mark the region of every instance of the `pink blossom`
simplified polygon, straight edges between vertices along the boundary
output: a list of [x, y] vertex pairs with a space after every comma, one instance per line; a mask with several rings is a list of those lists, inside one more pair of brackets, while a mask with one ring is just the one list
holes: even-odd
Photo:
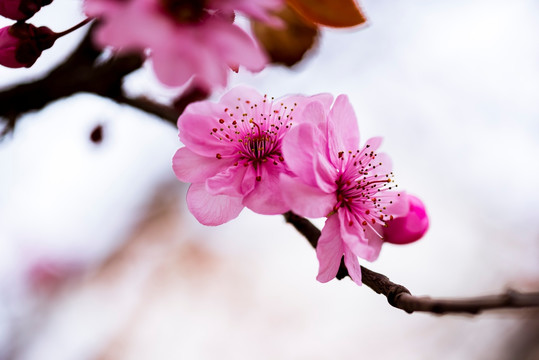
[[49, 5], [53, 0], [0, 0], [0, 15], [14, 20], [25, 20], [30, 18], [44, 6]]
[[327, 282], [335, 277], [343, 257], [349, 273], [354, 282], [361, 285], [361, 271], [357, 257], [372, 261], [378, 257], [383, 241], [383, 230], [387, 221], [405, 215], [408, 210], [408, 198], [405, 193], [396, 191], [389, 157], [385, 154], [377, 152], [382, 138], [372, 138], [359, 148], [359, 132], [354, 111], [346, 96], [340, 95], [330, 109], [320, 102], [310, 102], [301, 115], [310, 118], [310, 122], [302, 122], [289, 132], [283, 142], [282, 151], [288, 166], [295, 176], [286, 173], [281, 175], [281, 180], [284, 198], [294, 212], [305, 217], [328, 217], [316, 248], [320, 266], [317, 279], [322, 282]]
[[173, 159], [173, 168], [179, 180], [192, 183], [188, 191], [187, 200], [188, 207], [200, 223], [207, 225], [219, 225], [237, 217], [245, 206], [260, 214], [278, 214], [286, 212], [289, 208], [282, 198], [279, 177], [282, 173], [291, 175], [281, 151], [282, 139], [289, 131], [295, 121], [296, 116], [300, 116], [305, 103], [312, 101], [329, 106], [331, 102], [331, 95], [320, 95], [310, 98], [295, 96], [275, 100], [246, 87], [236, 87], [225, 94], [217, 104], [209, 101], [204, 101], [190, 104], [178, 120], [179, 138], [186, 146], [179, 149]]
[[409, 204], [409, 210], [407, 214], [401, 217], [395, 218], [393, 220], [387, 221], [387, 227], [383, 229], [384, 241], [386, 242], [396, 244], [407, 244], [419, 240], [427, 232], [429, 225], [429, 221], [424, 204], [421, 200], [414, 196], [408, 194]]
[[241, 65], [251, 71], [261, 71], [267, 62], [266, 56], [250, 36], [234, 23], [234, 10], [244, 11], [246, 15], [262, 19], [271, 17], [266, 12], [281, 4], [281, 0], [206, 0], [191, 1], [157, 0], [85, 0], [85, 10], [88, 15], [99, 18], [103, 21], [94, 38], [100, 46], [111, 46], [120, 51], [144, 50], [149, 49], [149, 54], [155, 74], [163, 84], [171, 86], [181, 86], [191, 79], [195, 85], [207, 89], [216, 85], [225, 86], [230, 68], [236, 69]]
[[0, 29], [0, 65], [13, 68], [31, 67], [41, 55], [42, 51], [51, 47], [57, 38], [56, 34], [46, 27], [38, 27], [22, 22], [18, 22], [11, 26]]

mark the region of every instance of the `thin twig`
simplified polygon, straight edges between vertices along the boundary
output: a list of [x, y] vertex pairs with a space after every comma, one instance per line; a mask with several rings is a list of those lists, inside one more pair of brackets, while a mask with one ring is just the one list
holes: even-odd
[[[513, 308], [539, 307], [539, 292], [525, 293], [509, 290], [502, 294], [469, 298], [451, 299], [433, 299], [429, 297], [423, 297], [413, 296], [407, 288], [401, 285], [391, 282], [387, 276], [370, 270], [361, 265], [362, 282], [377, 293], [385, 296], [391, 305], [408, 313], [419, 312], [426, 312], [438, 314], [453, 314], [458, 313], [477, 314], [485, 310]], [[292, 212], [288, 212], [283, 215], [288, 223], [293, 225], [309, 242], [315, 249], [321, 233], [319, 229], [308, 220]], [[337, 276], [338, 280], [348, 276], [348, 272], [342, 260]]]

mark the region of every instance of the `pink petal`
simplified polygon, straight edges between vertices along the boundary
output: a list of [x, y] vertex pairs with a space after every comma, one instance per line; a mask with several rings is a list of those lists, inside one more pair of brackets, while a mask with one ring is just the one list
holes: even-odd
[[381, 146], [383, 139], [382, 137], [373, 137], [369, 139], [368, 139], [366, 143], [364, 144], [369, 146], [369, 152], [372, 151], [376, 152], [379, 147]]
[[211, 0], [210, 3], [213, 7], [225, 10], [232, 10], [239, 11], [254, 19], [267, 22], [272, 25], [276, 23], [277, 20], [272, 16], [272, 10], [277, 10], [283, 6], [283, 0]]
[[207, 46], [212, 49], [213, 55], [222, 61], [229, 65], [242, 65], [252, 71], [259, 71], [263, 69], [267, 62], [267, 57], [255, 43], [252, 38], [239, 27], [222, 21], [215, 21], [205, 27], [208, 29], [207, 37], [205, 38]]
[[353, 109], [346, 95], [338, 95], [328, 116], [328, 145], [330, 153], [335, 155], [342, 151], [352, 151], [357, 150], [359, 142], [359, 132], [357, 120]]
[[233, 88], [222, 96], [218, 103], [224, 108], [229, 108], [236, 113], [235, 107], [239, 105], [241, 113], [250, 113], [250, 107], [257, 103], [259, 107], [264, 98], [254, 89], [249, 87], [243, 86], [238, 86]]
[[331, 212], [336, 201], [336, 197], [334, 193], [326, 193], [316, 187], [313, 187], [305, 184], [299, 179], [283, 174], [281, 176], [281, 188], [284, 200], [293, 211], [301, 216], [317, 218], [326, 216]]
[[314, 170], [315, 180], [318, 187], [323, 191], [329, 193], [333, 193], [337, 190], [336, 180], [338, 177], [338, 172], [334, 165], [327, 160], [325, 152], [318, 152], [314, 158]]
[[360, 256], [364, 259], [371, 262], [376, 260], [379, 256], [384, 240], [382, 237], [383, 231], [383, 227], [379, 224], [375, 224], [373, 227], [369, 226], [366, 229], [365, 236], [368, 242], [366, 246], [362, 245], [366, 249], [362, 253], [366, 255]]
[[408, 213], [409, 209], [409, 197], [406, 192], [400, 191], [383, 191], [378, 194], [377, 198], [382, 202], [386, 204], [386, 213], [389, 215], [393, 215], [394, 218], [404, 216]]
[[344, 251], [342, 242], [340, 237], [339, 222], [336, 216], [330, 216], [326, 221], [321, 233], [316, 249], [317, 257], [319, 261], [319, 270], [317, 280], [323, 283], [327, 282], [333, 279], [336, 275], [340, 266], [342, 256]]
[[223, 159], [235, 153], [235, 148], [228, 145], [228, 143], [211, 134], [213, 128], [220, 129], [219, 116], [214, 116], [203, 114], [209, 112], [209, 109], [215, 109], [215, 104], [206, 101], [189, 105], [185, 112], [181, 115], [178, 121], [179, 133], [180, 140], [192, 151], [202, 156], [219, 158], [218, 153]]
[[380, 245], [382, 242], [381, 237], [376, 235], [376, 233], [370, 229], [369, 225], [362, 227], [359, 223], [348, 211], [343, 208], [339, 208], [338, 215], [340, 227], [340, 234], [346, 246], [356, 255], [364, 259], [371, 261], [377, 258], [380, 250], [376, 239], [378, 238]]
[[362, 285], [362, 281], [361, 268], [359, 264], [358, 260], [355, 254], [345, 245], [344, 248], [344, 262], [350, 277], [357, 285]]
[[233, 197], [225, 195], [212, 195], [207, 192], [203, 183], [193, 183], [189, 188], [187, 195], [187, 204], [190, 211], [201, 224], [212, 226], [220, 225], [237, 217], [243, 208], [241, 201], [241, 197]]
[[186, 147], [181, 147], [176, 153], [173, 158], [173, 169], [178, 179], [184, 182], [202, 182], [227, 168], [232, 165], [232, 160], [205, 157], [194, 153]]
[[390, 174], [392, 170], [392, 162], [390, 157], [385, 153], [378, 153], [375, 159], [371, 162], [375, 167], [370, 172], [371, 175], [377, 175], [385, 177], [386, 174]]
[[[294, 107], [294, 123], [299, 124], [305, 122], [313, 124], [320, 129], [322, 134], [327, 134], [327, 120], [326, 115], [328, 113], [333, 102], [333, 96], [327, 93], [323, 93], [307, 97], [300, 95], [293, 95], [285, 99], [285, 104], [291, 107], [294, 103], [298, 105]], [[319, 109], [316, 104], [314, 108], [308, 105], [313, 102], [318, 102], [322, 107], [322, 113]]]
[[273, 171], [267, 167], [274, 166], [272, 163], [271, 165], [263, 166], [261, 174], [262, 180], [260, 181], [255, 181], [254, 189], [244, 197], [243, 204], [248, 208], [257, 213], [267, 215], [282, 214], [290, 209], [283, 199], [281, 191], [281, 186], [279, 180], [279, 171], [277, 170]]
[[[323, 145], [321, 142], [321, 135], [318, 129], [313, 125], [309, 123], [303, 123], [292, 128], [283, 139], [282, 150], [283, 156], [289, 169], [298, 176], [307, 184], [316, 187], [318, 186], [315, 171], [315, 156]], [[318, 105], [319, 110], [321, 110], [321, 105]]]
[[409, 211], [406, 215], [387, 222], [388, 227], [384, 229], [384, 240], [387, 242], [397, 244], [407, 244], [419, 240], [427, 232], [429, 225], [429, 220], [424, 205], [421, 200], [414, 196], [408, 194], [409, 204]]
[[209, 193], [215, 195], [243, 196], [244, 194], [242, 191], [241, 187], [244, 176], [247, 170], [247, 168], [243, 166], [233, 166], [232, 164], [228, 168], [212, 177], [207, 179], [206, 184], [206, 188]]
[[248, 166], [243, 178], [243, 180], [241, 186], [241, 193], [244, 194], [249, 194], [254, 188], [257, 181], [256, 180], [257, 175], [255, 170], [252, 166]]

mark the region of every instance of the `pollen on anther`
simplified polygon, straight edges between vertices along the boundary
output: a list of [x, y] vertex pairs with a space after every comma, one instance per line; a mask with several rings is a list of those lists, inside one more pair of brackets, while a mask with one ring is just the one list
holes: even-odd
[[216, 155], [217, 160], [218, 159], [222, 159], [222, 155], [218, 153]]

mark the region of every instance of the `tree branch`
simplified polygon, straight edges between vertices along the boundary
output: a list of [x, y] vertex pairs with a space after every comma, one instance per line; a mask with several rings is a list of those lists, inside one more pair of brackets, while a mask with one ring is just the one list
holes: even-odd
[[[525, 293], [509, 290], [503, 294], [459, 299], [433, 299], [429, 297], [423, 297], [413, 296], [408, 289], [401, 285], [391, 282], [387, 276], [370, 270], [361, 265], [362, 282], [377, 293], [384, 295], [392, 306], [410, 313], [417, 312], [428, 312], [438, 314], [453, 314], [458, 313], [477, 314], [485, 310], [512, 308], [539, 307], [539, 292]], [[294, 226], [309, 242], [315, 249], [321, 233], [310, 221], [292, 212], [288, 212], [284, 214], [286, 221]], [[336, 278], [341, 279], [348, 276], [348, 272], [342, 260]]]

